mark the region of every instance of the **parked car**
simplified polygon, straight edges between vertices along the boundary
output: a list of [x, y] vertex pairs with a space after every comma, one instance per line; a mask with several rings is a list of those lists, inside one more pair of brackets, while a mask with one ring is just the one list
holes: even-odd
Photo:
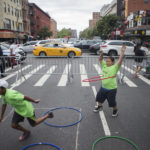
[[74, 44], [74, 48], [75, 47], [82, 49], [89, 49], [91, 45], [95, 44], [99, 41], [89, 40], [83, 40], [78, 43]]
[[[115, 56], [120, 55], [122, 46], [124, 44], [126, 44], [126, 48], [125, 55], [135, 55], [134, 50], [135, 44], [133, 42], [120, 40], [106, 40], [105, 43], [100, 46], [100, 50], [103, 50], [104, 54], [106, 54], [110, 56]], [[145, 51], [148, 56], [149, 54], [149, 52], [147, 48], [142, 46], [141, 49]]]
[[32, 41], [28, 42], [24, 44], [21, 46], [19, 47], [24, 50], [24, 52], [28, 53], [29, 52], [33, 52], [33, 50], [38, 41]]
[[89, 51], [98, 55], [100, 54], [99, 49], [100, 51], [100, 45], [104, 44], [102, 43], [104, 42], [99, 42], [95, 44], [90, 46]]
[[60, 43], [50, 42], [52, 43], [47, 43], [40, 46], [35, 47], [33, 51], [33, 54], [36, 56], [66, 56], [70, 57], [77, 56], [81, 56], [82, 52], [81, 53], [81, 49], [78, 48], [68, 47], [61, 43]]

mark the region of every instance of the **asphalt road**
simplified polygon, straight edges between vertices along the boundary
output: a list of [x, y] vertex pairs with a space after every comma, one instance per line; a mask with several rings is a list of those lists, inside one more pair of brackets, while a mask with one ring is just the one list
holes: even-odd
[[[149, 108], [150, 104], [150, 81], [145, 79], [142, 75], [139, 79], [133, 78], [132, 71], [135, 67], [129, 64], [133, 63], [132, 59], [128, 60], [127, 68], [122, 70], [125, 74], [124, 83], [118, 85], [117, 101], [119, 110], [119, 116], [115, 118], [111, 118], [112, 111], [108, 106], [106, 101], [104, 104], [103, 110], [99, 113], [92, 113], [95, 105], [95, 95], [101, 84], [100, 82], [95, 82], [83, 84], [81, 81], [82, 78], [90, 77], [98, 75], [96, 68], [92, 66], [99, 63], [96, 57], [92, 58], [77, 58], [72, 61], [70, 70], [74, 73], [73, 78], [70, 83], [66, 82], [68, 69], [65, 69], [67, 63], [66, 58], [51, 58], [51, 62], [47, 59], [39, 59], [35, 58], [29, 59], [24, 63], [22, 68], [29, 65], [32, 65], [23, 71], [24, 76], [26, 80], [19, 75], [17, 82], [15, 83], [16, 76], [8, 77], [6, 78], [12, 88], [36, 99], [40, 97], [41, 101], [39, 104], [34, 104], [36, 116], [39, 117], [45, 112], [56, 107], [72, 107], [81, 110], [84, 115], [83, 120], [75, 126], [63, 128], [57, 128], [48, 126], [43, 123], [34, 128], [30, 127], [26, 119], [22, 125], [31, 130], [31, 135], [27, 140], [20, 142], [17, 140], [21, 133], [11, 128], [10, 125], [13, 113], [13, 109], [8, 106], [3, 123], [0, 124], [0, 150], [19, 150], [28, 145], [34, 143], [45, 142], [54, 144], [58, 146], [63, 150], [91, 150], [93, 142], [98, 139], [107, 135], [120, 136], [131, 140], [138, 145], [140, 150], [150, 150], [150, 144], [149, 140], [150, 136], [150, 132], [149, 128], [150, 124], [150, 116], [149, 118], [150, 110]], [[48, 119], [47, 122], [58, 125], [62, 125], [71, 124], [77, 121], [80, 117], [80, 113], [73, 110], [63, 109], [54, 111], [55, 119]], [[98, 143], [95, 148], [95, 150], [132, 150], [136, 149], [129, 144], [123, 141], [116, 139], [109, 139]], [[44, 146], [33, 147], [28, 150], [49, 150], [47, 149], [56, 150], [55, 148]], [[52, 66], [55, 67], [44, 76], [47, 70]], [[16, 67], [12, 72], [18, 71]], [[37, 69], [41, 65], [46, 65], [38, 69]], [[31, 72], [31, 71], [35, 69], [35, 72]], [[87, 57], [90, 54], [86, 54]], [[28, 71], [32, 73], [28, 74]], [[31, 74], [36, 73], [35, 75]]]

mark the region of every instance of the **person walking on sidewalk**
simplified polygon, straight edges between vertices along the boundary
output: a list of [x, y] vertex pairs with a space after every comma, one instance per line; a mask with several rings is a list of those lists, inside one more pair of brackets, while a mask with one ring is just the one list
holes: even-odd
[[118, 110], [116, 101], [117, 87], [117, 83], [116, 76], [119, 69], [122, 63], [124, 55], [125, 49], [126, 51], [126, 47], [127, 46], [123, 45], [121, 51], [120, 57], [117, 63], [115, 65], [115, 59], [113, 57], [109, 57], [106, 59], [106, 63], [103, 59], [103, 53], [102, 49], [100, 52], [100, 56], [99, 60], [102, 68], [102, 77], [105, 78], [109, 77], [113, 77], [114, 78], [110, 78], [103, 80], [102, 81], [102, 86], [100, 88], [99, 92], [97, 94], [96, 98], [96, 102], [98, 102], [98, 105], [95, 107], [94, 112], [99, 112], [101, 110], [102, 106], [102, 105], [106, 99], [107, 99], [109, 106], [113, 108], [113, 111], [112, 116], [114, 117], [118, 115]]
[[1, 47], [1, 43], [0, 46], [0, 64], [1, 76], [2, 78], [6, 76], [5, 73], [5, 59], [3, 55], [3, 51]]
[[135, 47], [134, 51], [135, 55], [136, 69], [134, 75], [135, 78], [139, 78], [138, 77], [137, 73], [140, 72], [143, 67], [143, 64], [142, 63], [145, 56], [146, 58], [146, 54], [145, 51], [141, 50], [141, 45], [139, 42]]
[[27, 96], [25, 96], [21, 93], [17, 91], [9, 89], [8, 88], [8, 83], [4, 80], [1, 79], [0, 82], [0, 93], [2, 100], [2, 106], [0, 118], [0, 123], [1, 123], [4, 117], [4, 112], [5, 114], [7, 103], [15, 109], [14, 114], [12, 120], [11, 127], [19, 131], [22, 131], [23, 133], [24, 134], [19, 137], [19, 141], [23, 141], [25, 139], [30, 135], [30, 131], [25, 128], [18, 123], [25, 121], [24, 120], [24, 118], [27, 118], [28, 121], [32, 127], [34, 127], [38, 125], [48, 118], [53, 118], [53, 114], [54, 113], [50, 112], [42, 117], [38, 119], [36, 119], [33, 105], [31, 104], [34, 103], [39, 103], [40, 101], [40, 99], [35, 100]]

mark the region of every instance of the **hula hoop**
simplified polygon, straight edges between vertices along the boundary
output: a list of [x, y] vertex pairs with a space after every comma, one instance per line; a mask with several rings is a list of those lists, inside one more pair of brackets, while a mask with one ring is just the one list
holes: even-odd
[[22, 150], [25, 150], [31, 147], [39, 145], [47, 145], [58, 149], [59, 150], [63, 150], [61, 148], [56, 145], [49, 143], [33, 143], [35, 144], [31, 144], [23, 148]]
[[51, 109], [47, 112], [43, 114], [43, 116], [52, 111], [54, 111], [60, 109], [69, 109], [74, 110], [80, 113], [81, 117], [77, 122], [71, 124], [60, 126], [51, 124], [45, 121], [44, 120], [44, 124], [48, 125], [48, 126], [60, 128], [73, 126], [79, 123], [79, 121], [80, 123], [83, 118], [83, 113], [79, 110], [75, 108], [69, 107], [57, 107], [52, 109]]
[[117, 139], [119, 139], [127, 142], [133, 146], [136, 150], [140, 150], [136, 144], [130, 140], [119, 136], [105, 136], [107, 137], [103, 137], [98, 139], [94, 142], [92, 146], [92, 150], [95, 150], [95, 147], [97, 143], [106, 139], [112, 138]]
[[97, 76], [99, 77], [94, 77], [82, 80], [82, 82], [93, 82], [107, 79], [111, 78], [115, 78], [116, 76], [107, 77], [105, 78], [100, 78], [103, 76]]

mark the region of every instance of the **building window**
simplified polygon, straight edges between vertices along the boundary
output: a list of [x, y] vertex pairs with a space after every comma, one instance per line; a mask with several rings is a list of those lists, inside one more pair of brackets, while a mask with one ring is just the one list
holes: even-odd
[[14, 21], [12, 21], [13, 30], [15, 28]]
[[144, 4], [145, 2], [147, 5], [148, 1], [149, 0], [144, 0]]
[[6, 18], [5, 17], [5, 21], [4, 25], [5, 29], [7, 29], [11, 30], [11, 20]]
[[8, 3], [8, 14], [10, 14], [10, 5]]
[[16, 0], [14, 0], [14, 3], [16, 3]]
[[21, 33], [22, 29], [22, 23], [19, 23], [18, 25], [18, 29]]
[[13, 17], [14, 12], [13, 14], [13, 7], [11, 7], [11, 12]]
[[4, 1], [3, 5], [3, 9], [5, 13], [7, 12], [6, 7], [6, 3]]

